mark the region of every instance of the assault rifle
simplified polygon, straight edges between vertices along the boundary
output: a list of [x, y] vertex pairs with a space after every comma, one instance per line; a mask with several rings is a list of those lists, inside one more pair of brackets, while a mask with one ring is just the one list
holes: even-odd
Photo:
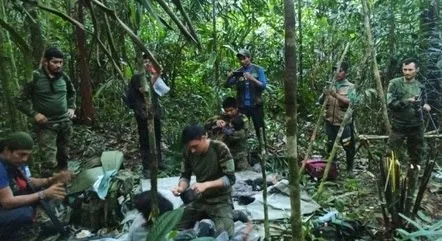
[[[40, 199], [40, 203], [43, 209], [50, 219], [53, 224], [55, 229], [63, 236], [67, 236], [69, 233], [65, 228], [64, 226], [55, 214], [55, 212], [52, 206], [50, 205], [49, 200], [44, 200]], [[19, 169], [19, 172], [22, 177], [26, 180], [28, 189], [33, 193], [35, 193], [39, 191], [38, 189], [33, 186], [30, 179], [25, 175], [21, 169]]]

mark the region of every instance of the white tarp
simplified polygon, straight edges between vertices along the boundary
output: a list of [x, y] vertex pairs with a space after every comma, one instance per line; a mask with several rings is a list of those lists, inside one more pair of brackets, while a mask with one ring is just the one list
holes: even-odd
[[[236, 201], [234, 204], [235, 209], [238, 210], [244, 211], [251, 220], [264, 220], [262, 191], [254, 192], [250, 186], [250, 190], [247, 191], [243, 190], [248, 188], [243, 186], [247, 180], [255, 180], [261, 178], [261, 174], [252, 171], [236, 172], [236, 183], [233, 188], [233, 196], [238, 195], [238, 193], [249, 195], [255, 199], [253, 202], [247, 205], [239, 205]], [[267, 200], [268, 206], [269, 220], [275, 220], [287, 218], [289, 217], [291, 211], [288, 184], [288, 180], [282, 179], [274, 185], [269, 187]], [[173, 195], [170, 190], [178, 184], [179, 177], [158, 178], [158, 188], [159, 192], [171, 201], [175, 208], [181, 206], [183, 203], [181, 199]], [[308, 194], [305, 190], [301, 189], [301, 215], [309, 215], [321, 207], [308, 195]], [[142, 191], [150, 190], [150, 180], [146, 179], [141, 180]], [[273, 178], [270, 174], [268, 180]], [[192, 177], [193, 183], [196, 177]]]

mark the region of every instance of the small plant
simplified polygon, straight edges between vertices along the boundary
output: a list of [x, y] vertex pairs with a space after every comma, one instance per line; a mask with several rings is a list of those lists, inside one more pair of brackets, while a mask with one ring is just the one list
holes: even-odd
[[[421, 167], [418, 165], [409, 164], [406, 172], [401, 171], [400, 163], [396, 155], [392, 152], [391, 157], [387, 157], [385, 162], [380, 161], [380, 178], [378, 182], [378, 189], [381, 202], [381, 208], [386, 229], [391, 232], [397, 229], [401, 229], [405, 228], [407, 224], [404, 220], [411, 221], [406, 216], [413, 218], [417, 213], [433, 169], [435, 164], [435, 161], [428, 161], [422, 176], [419, 182], [417, 178]], [[416, 186], [418, 190], [416, 194]]]
[[398, 238], [394, 239], [397, 241], [409, 241], [419, 240], [438, 241], [442, 240], [442, 220], [440, 220], [434, 224], [428, 225], [423, 226], [401, 214], [399, 214], [400, 216], [416, 229], [417, 230], [413, 232], [409, 232], [401, 228], [396, 230], [396, 231]]

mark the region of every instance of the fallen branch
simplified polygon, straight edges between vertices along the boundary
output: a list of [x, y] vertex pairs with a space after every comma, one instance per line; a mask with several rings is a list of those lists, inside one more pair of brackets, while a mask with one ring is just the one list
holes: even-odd
[[[387, 135], [360, 135], [359, 134], [358, 139], [362, 141], [369, 140], [382, 140], [387, 139], [390, 137]], [[442, 134], [424, 134], [424, 138], [442, 138]]]

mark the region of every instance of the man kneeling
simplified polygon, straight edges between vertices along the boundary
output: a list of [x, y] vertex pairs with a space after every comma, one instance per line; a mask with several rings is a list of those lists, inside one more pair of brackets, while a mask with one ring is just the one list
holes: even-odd
[[[66, 194], [63, 184], [69, 182], [72, 175], [67, 172], [60, 173], [50, 178], [32, 178], [28, 167], [26, 163], [32, 151], [34, 143], [30, 135], [24, 132], [16, 132], [11, 134], [5, 139], [1, 141], [0, 156], [0, 240], [4, 240], [8, 237], [12, 237], [21, 227], [33, 224], [35, 217], [35, 208], [39, 203], [43, 199], [62, 200]], [[29, 185], [31, 185], [39, 191], [33, 193]]]
[[227, 146], [223, 142], [208, 139], [203, 128], [198, 125], [190, 125], [183, 130], [182, 139], [185, 149], [183, 154], [182, 171], [181, 177], [178, 186], [172, 190], [173, 194], [178, 196], [186, 190], [190, 185], [190, 181], [192, 173], [196, 176], [196, 183], [191, 187], [197, 195], [196, 199], [185, 207], [183, 217], [179, 225], [179, 229], [187, 229], [192, 228], [197, 221], [204, 219], [210, 219], [215, 223], [216, 235], [226, 230], [230, 237], [234, 230], [234, 226], [232, 214], [232, 209], [231, 196], [232, 186], [235, 182], [234, 165], [233, 159]]

